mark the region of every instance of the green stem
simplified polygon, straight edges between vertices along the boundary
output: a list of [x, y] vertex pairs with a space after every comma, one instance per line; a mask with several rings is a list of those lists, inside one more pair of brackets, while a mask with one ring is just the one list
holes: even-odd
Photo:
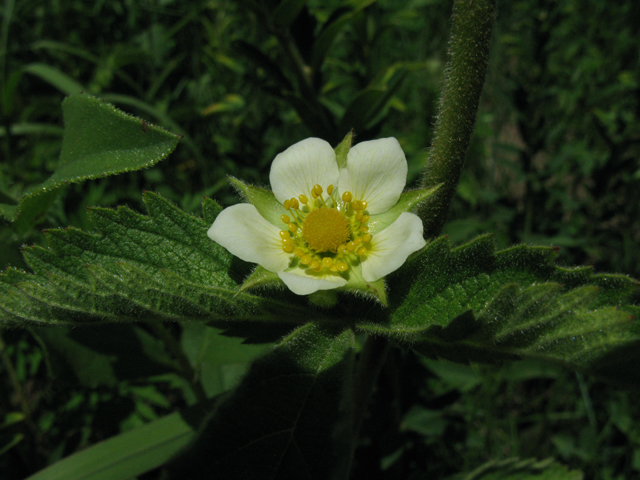
[[346, 480], [349, 478], [349, 472], [357, 444], [360, 429], [375, 385], [381, 368], [384, 363], [389, 344], [387, 339], [383, 337], [375, 337], [369, 336], [366, 340], [360, 355], [357, 365], [354, 379], [353, 392], [353, 412], [352, 435], [347, 458], [342, 478]]
[[207, 400], [207, 396], [201, 384], [197, 379], [196, 373], [177, 340], [173, 336], [160, 322], [155, 321], [147, 322], [148, 327], [152, 330], [178, 362], [180, 367], [180, 373], [189, 383], [199, 402], [203, 402]]
[[426, 238], [438, 236], [448, 216], [449, 208], [456, 190], [474, 125], [488, 60], [491, 35], [495, 9], [495, 0], [455, 0], [453, 9], [451, 37], [449, 43], [449, 57], [445, 72], [445, 81], [439, 102], [439, 112], [437, 117], [434, 138], [430, 151], [429, 161], [422, 182], [422, 188], [428, 188], [442, 184], [436, 195], [420, 209], [419, 214], [423, 221]]

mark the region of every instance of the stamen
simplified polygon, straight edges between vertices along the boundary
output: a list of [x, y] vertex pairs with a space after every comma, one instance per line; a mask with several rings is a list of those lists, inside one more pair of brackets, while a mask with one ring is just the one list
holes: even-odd
[[334, 187], [333, 185], [329, 185], [327, 188], [327, 193], [328, 195], [332, 195]]
[[[363, 215], [361, 219], [359, 220], [363, 223], [367, 223], [369, 221], [370, 217], [369, 215]], [[364, 203], [366, 203], [365, 201]]]
[[348, 264], [345, 262], [339, 262], [336, 264], [337, 270], [343, 272], [348, 270]]
[[353, 196], [351, 192], [347, 191], [345, 191], [342, 195], [342, 200], [345, 202], [349, 202], [352, 200]]
[[282, 231], [279, 232], [280, 237], [284, 239], [284, 238], [288, 238], [290, 237], [290, 233], [287, 231], [282, 230]]
[[286, 210], [290, 210], [291, 206], [290, 205], [290, 200], [285, 200], [283, 204], [283, 205], [285, 209]]
[[283, 214], [281, 217], [282, 222], [286, 224], [288, 224], [292, 221], [291, 220], [289, 216]]
[[300, 194], [298, 198], [299, 198], [300, 202], [301, 203], [306, 205], [308, 202], [308, 196], [307, 198], [304, 194]]
[[293, 252], [296, 257], [301, 258], [305, 255], [304, 251], [300, 248], [296, 248]]
[[307, 265], [312, 262], [312, 258], [310, 255], [306, 254], [302, 256], [300, 261], [303, 265]]
[[289, 230], [293, 233], [297, 232], [298, 228], [298, 226], [294, 223], [289, 223], [288, 226]]
[[322, 260], [322, 264], [325, 268], [329, 268], [331, 267], [333, 263], [333, 259], [330, 257], [324, 257]]
[[372, 235], [370, 233], [366, 233], [359, 238], [362, 238], [363, 243], [369, 243], [367, 242], [371, 241]]
[[368, 250], [364, 247], [360, 247], [359, 249], [358, 247], [357, 254], [360, 256], [365, 255], [367, 251]]

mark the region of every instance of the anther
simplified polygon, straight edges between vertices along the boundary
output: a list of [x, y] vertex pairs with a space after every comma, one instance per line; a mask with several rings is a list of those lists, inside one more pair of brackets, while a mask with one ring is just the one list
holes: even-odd
[[280, 237], [284, 239], [284, 238], [288, 238], [290, 237], [290, 233], [287, 231], [282, 230], [282, 231], [279, 232]]
[[296, 248], [293, 252], [296, 257], [301, 258], [305, 255], [304, 251], [300, 248]]
[[338, 262], [336, 265], [338, 271], [344, 272], [344, 271], [348, 270], [348, 264], [345, 262]]
[[352, 200], [353, 196], [351, 192], [347, 191], [345, 191], [342, 195], [342, 200], [345, 202], [349, 202]]
[[356, 246], [353, 241], [351, 241], [346, 244], [346, 250], [349, 252], [353, 252]]
[[291, 208], [296, 209], [300, 208], [299, 207], [299, 203], [297, 199], [293, 198], [291, 198], [290, 201]]
[[333, 189], [334, 189], [333, 185], [329, 185], [327, 188], [327, 194], [330, 195], [333, 193]]
[[369, 230], [369, 226], [367, 225], [360, 225], [362, 226], [358, 229], [362, 232], [367, 232]]
[[291, 206], [290, 203], [290, 199], [289, 201], [288, 199], [284, 201], [283, 205], [285, 209], [286, 210], [290, 210]]
[[283, 214], [282, 216], [281, 214], [281, 219], [283, 223], [288, 224], [292, 221], [291, 220], [289, 216]]
[[312, 270], [318, 271], [322, 268], [321, 264], [317, 260], [313, 260], [309, 265], [309, 268], [314, 269]]
[[310, 255], [306, 254], [302, 256], [300, 261], [303, 265], [307, 265], [312, 262], [312, 258]]
[[369, 243], [367, 242], [371, 241], [372, 235], [368, 233], [365, 233], [365, 234], [361, 236], [363, 243]]
[[343, 253], [346, 247], [346, 245], [342, 244], [337, 247], [337, 253], [339, 254]]
[[369, 221], [370, 217], [369, 215], [363, 215], [361, 219], [359, 220], [363, 223], [367, 223]]
[[298, 198], [299, 198], [301, 204], [306, 204], [308, 203], [308, 199], [305, 195], [301, 194]]
[[292, 253], [293, 252], [295, 248], [293, 244], [294, 243], [287, 243], [283, 245], [283, 248], [284, 252], [288, 253]]
[[358, 211], [355, 216], [356, 220], [361, 221], [361, 219], [362, 219], [364, 215], [362, 211]]
[[361, 201], [360, 203], [362, 208], [360, 209], [365, 210], [367, 208], [368, 204], [366, 201]]
[[362, 239], [359, 237], [358, 237], [353, 240], [353, 243], [356, 247], [362, 243]]
[[332, 266], [333, 262], [332, 258], [330, 257], [324, 257], [322, 260], [322, 264], [325, 268], [329, 268]]
[[294, 233], [297, 232], [298, 228], [298, 226], [294, 223], [289, 223], [288, 226], [289, 230]]
[[362, 205], [361, 207], [362, 203], [360, 201], [356, 200], [355, 199], [352, 203], [352, 209], [356, 211], [363, 210]]
[[316, 197], [320, 196], [323, 192], [323, 191], [322, 187], [318, 184], [316, 184], [315, 186], [314, 184], [313, 190], [312, 190]]
[[357, 254], [361, 256], [366, 254], [367, 250], [365, 247], [361, 247], [357, 249]]

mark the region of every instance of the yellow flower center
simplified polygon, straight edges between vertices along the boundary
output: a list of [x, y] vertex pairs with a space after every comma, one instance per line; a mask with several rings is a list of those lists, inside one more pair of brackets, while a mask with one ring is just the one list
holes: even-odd
[[309, 247], [317, 252], [325, 252], [330, 251], [335, 252], [339, 246], [349, 240], [349, 223], [346, 217], [336, 209], [333, 208], [321, 207], [310, 212], [306, 217], [302, 226], [302, 231], [304, 239]]
[[347, 271], [350, 265], [357, 264], [367, 253], [367, 246], [373, 237], [368, 231], [369, 215], [365, 214], [367, 201], [354, 200], [351, 192], [343, 192], [341, 199], [335, 199], [332, 184], [325, 190], [330, 197], [325, 200], [322, 195], [324, 189], [319, 185], [315, 185], [311, 191], [312, 199], [308, 199], [304, 194], [284, 201], [284, 208], [292, 215], [282, 215], [281, 219], [287, 226], [287, 230], [280, 231], [284, 252], [293, 254], [301, 268], [320, 272], [324, 269], [337, 273]]

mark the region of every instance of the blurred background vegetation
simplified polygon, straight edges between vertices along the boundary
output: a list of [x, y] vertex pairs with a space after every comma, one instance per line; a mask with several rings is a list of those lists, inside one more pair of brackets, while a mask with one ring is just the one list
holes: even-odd
[[[175, 153], [152, 169], [71, 185], [58, 192], [47, 211], [25, 224], [0, 220], [0, 265], [24, 268], [19, 246], [44, 243], [40, 230], [71, 225], [91, 230], [85, 207], [128, 205], [142, 212], [141, 191], [154, 190], [197, 215], [204, 195], [227, 205], [238, 201], [226, 179], [227, 174], [265, 185], [273, 156], [301, 139], [317, 135], [335, 144], [353, 127], [359, 140], [395, 135], [408, 155], [410, 184], [415, 186], [426, 161], [444, 68], [452, 2], [448, 0], [283, 0], [192, 0], [95, 0], [4, 0], [0, 29], [0, 203], [15, 205], [24, 191], [47, 178], [55, 169], [62, 141], [61, 100], [82, 90], [184, 137]], [[455, 244], [492, 231], [500, 248], [520, 242], [560, 246], [559, 264], [588, 264], [603, 272], [621, 272], [640, 279], [640, 3], [597, 0], [517, 0], [499, 3], [488, 77], [467, 162], [445, 232]], [[558, 367], [528, 361], [502, 367], [462, 366], [421, 360], [410, 352], [393, 351], [384, 367], [356, 458], [354, 478], [442, 478], [492, 458], [553, 456], [585, 472], [587, 480], [640, 478], [640, 410], [632, 395]], [[86, 446], [196, 402], [197, 397], [154, 330], [145, 326], [104, 326], [97, 330], [2, 330], [0, 376], [0, 470], [4, 479], [19, 479]], [[192, 357], [202, 327], [185, 328], [168, 327], [195, 368], [207, 395], [212, 396], [232, 386], [244, 369], [243, 354], [222, 368], [215, 360]]]

